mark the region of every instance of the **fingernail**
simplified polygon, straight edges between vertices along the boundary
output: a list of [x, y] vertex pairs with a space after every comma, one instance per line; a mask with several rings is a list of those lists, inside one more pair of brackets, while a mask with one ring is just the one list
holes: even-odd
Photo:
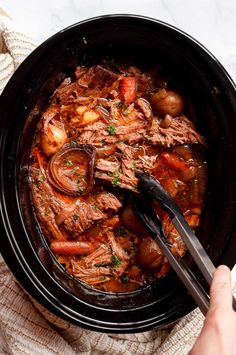
[[221, 271], [225, 270], [230, 271], [229, 267], [225, 265], [221, 265], [217, 267], [217, 270], [223, 270]]

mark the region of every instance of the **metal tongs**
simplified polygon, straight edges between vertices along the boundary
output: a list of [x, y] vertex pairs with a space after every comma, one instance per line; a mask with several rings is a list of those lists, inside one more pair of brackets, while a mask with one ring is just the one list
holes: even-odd
[[[161, 206], [169, 216], [173, 224], [185, 243], [188, 250], [209, 286], [211, 285], [213, 273], [215, 269], [215, 267], [194, 233], [186, 221], [180, 209], [176, 203], [166, 190], [162, 187], [158, 181], [147, 174], [142, 172], [135, 172], [138, 179], [138, 187], [141, 193], [150, 200], [158, 201]], [[205, 316], [209, 308], [209, 295], [201, 285], [193, 273], [182, 258], [175, 256], [170, 249], [170, 244], [162, 228], [161, 221], [153, 209], [150, 203], [146, 203], [143, 198], [136, 196], [134, 199], [134, 207], [140, 219], [148, 231], [158, 244], [172, 267], [192, 296], [202, 312]], [[236, 311], [236, 303], [233, 297], [233, 307]]]

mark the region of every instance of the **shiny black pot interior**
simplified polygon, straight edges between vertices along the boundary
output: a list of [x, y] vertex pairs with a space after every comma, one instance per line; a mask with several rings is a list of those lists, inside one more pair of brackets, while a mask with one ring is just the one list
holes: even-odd
[[10, 269], [24, 288], [44, 306], [67, 321], [94, 330], [108, 332], [137, 332], [168, 324], [185, 315], [196, 306], [173, 272], [152, 286], [127, 294], [110, 294], [96, 291], [68, 275], [58, 263], [49, 249], [38, 224], [30, 201], [29, 180], [29, 156], [36, 125], [40, 115], [53, 91], [64, 78], [72, 73], [77, 64], [90, 65], [99, 62], [105, 58], [124, 60], [146, 67], [162, 63], [163, 71], [170, 79], [170, 86], [181, 91], [192, 100], [194, 107], [192, 118], [196, 120], [197, 128], [207, 139], [208, 148], [207, 155], [209, 170], [208, 192], [206, 198], [206, 203], [198, 234], [215, 264], [225, 263], [232, 267], [235, 262], [234, 250], [236, 246], [235, 220], [236, 180], [236, 97], [234, 84], [215, 58], [193, 39], [168, 25], [155, 20], [129, 15], [112, 15], [81, 22], [60, 32], [42, 44], [29, 56], [12, 77], [0, 99], [1, 139], [1, 252]]

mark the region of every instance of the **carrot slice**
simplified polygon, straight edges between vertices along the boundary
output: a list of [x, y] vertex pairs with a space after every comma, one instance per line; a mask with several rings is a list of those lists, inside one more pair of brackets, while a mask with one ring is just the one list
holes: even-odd
[[134, 77], [125, 77], [121, 79], [120, 86], [120, 93], [123, 100], [128, 104], [133, 102], [135, 98], [136, 94], [136, 78]]
[[64, 242], [52, 242], [50, 246], [52, 251], [57, 254], [63, 254], [67, 255], [76, 254], [89, 254], [95, 250], [96, 246], [90, 242], [72, 242], [66, 241]]

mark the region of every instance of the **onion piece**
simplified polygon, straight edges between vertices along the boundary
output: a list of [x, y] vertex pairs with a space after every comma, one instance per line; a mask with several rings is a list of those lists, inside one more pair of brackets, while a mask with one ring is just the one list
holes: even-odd
[[96, 151], [95, 147], [91, 145], [87, 144], [73, 144], [67, 143], [52, 157], [48, 164], [47, 175], [50, 183], [54, 186], [61, 191], [68, 194], [73, 196], [82, 195], [86, 195], [92, 190], [94, 182], [94, 166]]
[[136, 102], [137, 105], [140, 109], [144, 115], [145, 118], [149, 121], [151, 121], [153, 117], [153, 114], [152, 109], [150, 104], [146, 99], [142, 98], [138, 98]]
[[104, 107], [100, 106], [96, 106], [96, 109], [100, 114], [103, 120], [107, 123], [111, 121], [111, 117], [109, 112]]

